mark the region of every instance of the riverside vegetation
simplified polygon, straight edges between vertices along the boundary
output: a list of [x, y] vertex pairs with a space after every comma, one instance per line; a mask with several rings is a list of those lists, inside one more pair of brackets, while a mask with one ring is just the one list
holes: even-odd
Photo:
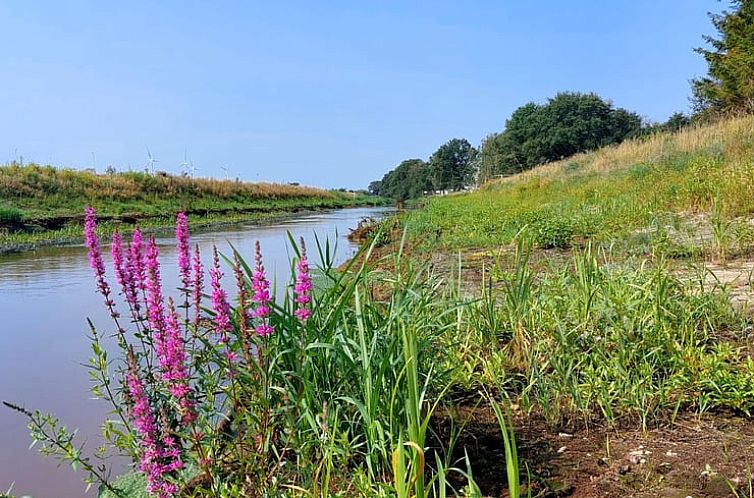
[[[729, 117], [752, 112], [754, 1], [734, 0], [730, 11], [711, 17], [721, 37], [707, 37], [711, 50], [698, 49], [709, 64], [709, 76], [693, 81], [696, 122], [679, 115], [648, 133], [633, 134], [640, 120], [587, 94], [562, 94], [543, 106], [525, 105], [523, 122], [486, 141], [480, 155], [464, 140], [452, 140], [428, 161], [409, 160], [371, 188], [403, 201], [430, 191], [462, 190], [484, 166], [484, 178], [515, 172], [513, 176], [489, 182], [477, 191], [422, 200], [423, 207], [378, 224], [359, 253], [342, 268], [334, 268], [328, 242], [317, 243], [321, 268], [311, 269], [305, 246], [292, 240], [291, 279], [279, 293], [271, 290], [258, 244], [248, 264], [249, 248], [228, 247], [223, 258], [231, 268], [236, 297], [230, 299], [217, 248], [212, 253], [207, 287], [202, 255], [190, 249], [185, 205], [156, 203], [160, 210], [176, 209], [179, 290], [163, 290], [157, 245], [137, 228], [129, 240], [114, 232], [111, 247], [115, 288], [103, 263], [100, 241], [93, 210], [87, 207], [84, 230], [95, 282], [114, 325], [91, 324], [93, 395], [112, 403], [112, 416], [103, 423], [104, 447], [87, 450], [57, 418], [6, 401], [5, 405], [28, 418], [32, 437], [40, 451], [84, 470], [87, 482], [98, 485], [101, 496], [214, 497], [306, 497], [349, 496], [418, 498], [455, 496], [622, 497], [753, 497], [754, 326], [751, 312], [754, 236], [754, 117]], [[561, 103], [577, 110], [584, 101], [603, 109], [609, 125], [596, 141], [583, 142], [591, 133], [572, 122], [554, 137], [536, 135], [540, 124], [562, 124]], [[103, 456], [113, 449], [131, 457], [133, 472], [112, 481]], [[79, 197], [78, 210], [91, 201], [107, 213], [108, 201]], [[540, 166], [535, 164], [617, 142], [623, 142]], [[701, 126], [702, 118], [728, 118]], [[232, 195], [222, 198], [222, 205], [239, 201]], [[110, 334], [117, 347], [105, 347]]]
[[9, 404], [30, 419], [31, 434], [44, 451], [80, 467], [109, 496], [276, 496], [688, 496], [749, 496], [751, 462], [744, 457], [754, 440], [754, 369], [751, 320], [746, 304], [730, 300], [749, 275], [737, 283], [714, 275], [742, 268], [754, 242], [751, 236], [754, 118], [740, 118], [602, 149], [485, 185], [479, 192], [430, 199], [423, 208], [383, 222], [359, 254], [341, 269], [333, 268], [327, 243], [316, 246], [323, 267], [310, 270], [304, 245], [290, 241], [295, 256], [282, 301], [273, 300], [259, 246], [248, 264], [243, 248], [227, 248], [236, 298], [229, 299], [217, 253], [210, 259], [210, 285], [205, 286], [201, 255], [191, 255], [185, 214], [177, 216], [180, 286], [174, 293], [161, 288], [157, 247], [137, 231], [129, 245], [117, 234], [112, 243], [116, 289], [109, 287], [91, 210], [86, 231], [95, 281], [111, 313], [120, 354], [113, 357], [102, 344], [103, 325], [92, 324], [94, 394], [113, 403], [113, 417], [102, 426], [107, 446], [131, 456], [136, 472], [112, 481], [94, 451], [88, 454], [55, 417]]
[[141, 227], [164, 228], [171, 226], [172, 214], [181, 210], [189, 215], [194, 226], [264, 219], [296, 211], [384, 204], [384, 200], [364, 193], [322, 189], [283, 184], [247, 183], [229, 180], [201, 179], [159, 173], [155, 175], [137, 172], [99, 174], [32, 164], [23, 166], [15, 162], [0, 168], [0, 252], [28, 249], [38, 245], [68, 243], [83, 239], [82, 211], [90, 202], [99, 206], [102, 229], [109, 233], [131, 229], [138, 223]]

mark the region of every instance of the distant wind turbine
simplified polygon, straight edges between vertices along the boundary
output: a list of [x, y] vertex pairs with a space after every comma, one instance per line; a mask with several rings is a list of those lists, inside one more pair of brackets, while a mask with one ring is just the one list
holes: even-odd
[[184, 153], [184, 160], [181, 164], [181, 169], [183, 177], [184, 176], [189, 176], [190, 174], [189, 168], [190, 164], [187, 157], [187, 151], [185, 148]]
[[228, 168], [225, 166], [220, 166], [220, 168], [225, 174], [225, 180], [228, 180]]
[[191, 171], [191, 176], [193, 179], [196, 175], [196, 173], [199, 169], [194, 165], [193, 160], [189, 160]]
[[160, 161], [156, 159], [152, 156], [150, 149], [145, 145], [146, 151], [147, 149], [148, 160], [146, 165], [147, 171], [153, 175], [154, 175], [154, 164]]

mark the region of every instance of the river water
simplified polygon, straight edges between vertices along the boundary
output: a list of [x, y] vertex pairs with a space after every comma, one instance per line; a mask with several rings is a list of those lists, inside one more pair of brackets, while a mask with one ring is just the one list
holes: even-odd
[[[88, 361], [90, 350], [86, 317], [90, 318], [103, 332], [112, 328], [100, 295], [96, 293], [84, 246], [41, 248], [34, 252], [0, 256], [0, 399], [23, 405], [30, 409], [55, 413], [69, 429], [79, 428], [79, 438], [90, 440], [91, 451], [96, 447], [100, 424], [108, 409], [106, 402], [90, 398], [88, 372], [81, 364]], [[314, 235], [337, 243], [336, 261], [343, 262], [357, 250], [345, 237], [364, 217], [382, 217], [388, 212], [385, 208], [357, 208], [305, 215], [263, 225], [238, 225], [192, 235], [191, 241], [200, 245], [206, 267], [211, 261], [211, 248], [214, 243], [221, 252], [230, 253], [229, 242], [238, 249], [249, 263], [253, 262], [253, 246], [255, 239], [261, 242], [266, 267], [271, 278], [286, 281], [290, 272], [288, 231], [297, 239], [302, 235], [306, 240], [312, 262], [318, 261]], [[12, 486], [13, 495], [40, 498], [72, 498], [97, 495], [94, 488], [85, 495], [81, 472], [75, 473], [66, 465], [58, 468], [55, 461], [43, 459], [35, 449], [29, 449], [30, 440], [24, 417], [0, 406], [0, 496]], [[177, 288], [175, 240], [167, 235], [158, 239], [165, 289]], [[232, 272], [226, 268], [225, 286], [230, 292], [234, 286]], [[106, 256], [109, 278], [114, 286], [110, 262]]]

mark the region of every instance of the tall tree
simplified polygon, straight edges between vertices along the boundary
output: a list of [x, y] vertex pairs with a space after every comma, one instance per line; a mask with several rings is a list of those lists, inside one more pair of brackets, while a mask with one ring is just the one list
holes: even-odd
[[455, 138], [440, 146], [432, 155], [429, 160], [430, 176], [432, 185], [435, 190], [459, 190], [466, 186], [473, 184], [475, 177], [475, 160], [476, 151], [466, 139]]
[[619, 142], [640, 132], [642, 125], [641, 119], [637, 114], [614, 106], [595, 94], [564, 92], [558, 94], [543, 105], [528, 103], [518, 108], [507, 121], [504, 132], [489, 137], [484, 141], [482, 151], [482, 180], [496, 175], [516, 173], [542, 163], [553, 161], [584, 151]]
[[695, 111], [706, 114], [737, 113], [754, 113], [754, 0], [732, 0], [733, 11], [724, 11], [720, 14], [709, 14], [712, 22], [720, 37], [703, 36], [710, 49], [698, 47], [695, 51], [703, 56], [708, 65], [708, 76], [692, 80], [693, 102]]
[[380, 195], [392, 198], [399, 201], [420, 197], [426, 191], [431, 189], [430, 172], [427, 163], [420, 159], [409, 159], [403, 161], [394, 169], [387, 173], [379, 183], [379, 187]]

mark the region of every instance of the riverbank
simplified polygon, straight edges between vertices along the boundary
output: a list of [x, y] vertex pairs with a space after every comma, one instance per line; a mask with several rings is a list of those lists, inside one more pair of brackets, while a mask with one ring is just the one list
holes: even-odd
[[753, 340], [754, 205], [751, 194], [754, 183], [754, 118], [749, 117], [658, 136], [583, 154], [482, 186], [479, 192], [427, 199], [424, 207], [382, 225], [389, 237], [371, 254], [373, 263], [387, 272], [403, 271], [390, 255], [400, 252], [452, 290], [450, 295], [472, 304], [474, 329], [457, 338], [447, 355], [450, 394], [444, 400], [452, 407], [434, 421], [436, 428], [464, 427], [455, 443], [454, 459], [477, 454], [468, 464], [484, 496], [501, 496], [506, 486], [504, 444], [494, 412], [480, 392], [495, 390], [508, 405], [519, 447], [518, 456], [535, 496], [610, 497], [749, 496], [752, 462], [743, 456], [754, 443]]
[[272, 219], [295, 213], [354, 207], [387, 205], [388, 200], [356, 192], [329, 190], [293, 185], [250, 183], [226, 180], [196, 179], [159, 173], [155, 175], [134, 172], [105, 174], [54, 168], [49, 166], [11, 164], [0, 168], [0, 253], [17, 252], [44, 246], [80, 243], [82, 239], [82, 214], [85, 206], [90, 205], [97, 207], [106, 234], [116, 230], [128, 232], [136, 225], [160, 231], [171, 225], [176, 211], [186, 211], [196, 227], [213, 227], [225, 224]]
[[[386, 206], [386, 202], [367, 202], [368, 198], [363, 201], [345, 204], [333, 204], [322, 206], [306, 206], [293, 208], [286, 210], [276, 210], [224, 213], [190, 214], [189, 218], [193, 228], [203, 231], [217, 229], [227, 226], [245, 223], [266, 224], [298, 216], [340, 209]], [[47, 230], [37, 230], [29, 232], [0, 233], [0, 255], [30, 251], [45, 247], [56, 247], [81, 244], [83, 240], [83, 227], [80, 220], [72, 218], [69, 223], [59, 229]], [[126, 217], [103, 221], [100, 226], [102, 233], [109, 236], [116, 231], [128, 236], [136, 226], [156, 234], [165, 234], [173, 231], [174, 217], [151, 217], [141, 218], [130, 215]]]

